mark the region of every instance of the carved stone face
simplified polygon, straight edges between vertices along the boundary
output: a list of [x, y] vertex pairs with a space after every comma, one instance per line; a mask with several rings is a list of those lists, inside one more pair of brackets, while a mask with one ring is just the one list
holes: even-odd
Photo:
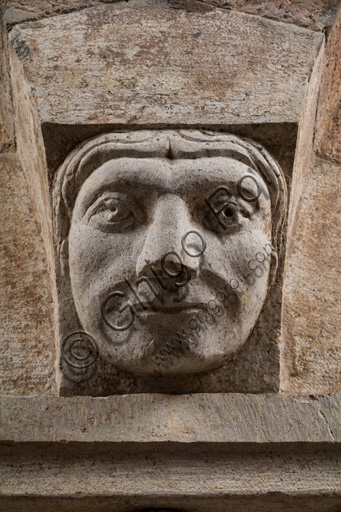
[[[102, 355], [116, 366], [140, 375], [151, 374], [158, 368], [154, 359], [160, 361], [164, 374], [185, 374], [206, 371], [219, 367], [245, 343], [257, 320], [267, 295], [269, 279], [271, 232], [271, 207], [267, 186], [261, 175], [244, 163], [233, 158], [221, 156], [192, 159], [170, 159], [165, 157], [135, 158], [128, 156], [107, 161], [94, 170], [81, 186], [74, 205], [69, 236], [69, 263], [72, 291], [78, 315], [83, 328], [94, 336]], [[179, 356], [171, 358], [172, 364], [162, 364], [161, 356], [167, 361], [167, 351]], [[210, 197], [210, 206], [221, 213], [215, 217], [204, 200]], [[262, 192], [253, 202], [244, 199], [256, 195], [257, 190]], [[219, 186], [227, 187], [215, 193]], [[245, 187], [240, 194], [240, 183]]]

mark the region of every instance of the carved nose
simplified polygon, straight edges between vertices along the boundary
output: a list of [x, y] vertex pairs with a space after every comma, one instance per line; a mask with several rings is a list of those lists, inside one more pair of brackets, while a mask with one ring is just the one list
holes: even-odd
[[167, 261], [178, 263], [176, 256], [168, 253], [176, 252], [180, 257], [181, 262], [191, 273], [192, 279], [197, 276], [199, 267], [198, 262], [198, 258], [188, 256], [183, 249], [181, 241], [183, 236], [194, 228], [190, 218], [188, 208], [184, 200], [173, 194], [163, 194], [158, 200], [154, 212], [154, 218], [152, 223], [149, 227], [143, 248], [137, 262], [136, 271], [138, 276], [144, 273], [148, 266], [153, 265], [160, 267], [161, 260], [168, 254]]

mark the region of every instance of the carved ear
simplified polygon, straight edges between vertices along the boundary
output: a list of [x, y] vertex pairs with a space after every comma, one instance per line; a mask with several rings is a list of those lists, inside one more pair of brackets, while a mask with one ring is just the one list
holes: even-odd
[[69, 267], [68, 260], [69, 260], [69, 256], [68, 239], [66, 239], [62, 241], [60, 248], [60, 253], [59, 258], [60, 256], [60, 262], [61, 272], [64, 278], [67, 275]]

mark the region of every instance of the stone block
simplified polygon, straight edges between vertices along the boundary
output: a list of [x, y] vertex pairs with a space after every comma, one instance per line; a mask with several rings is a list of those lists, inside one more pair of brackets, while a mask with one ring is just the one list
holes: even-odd
[[0, 503], [7, 511], [14, 512], [24, 507], [26, 511], [62, 510], [81, 512], [127, 512], [166, 509], [188, 512], [287, 512], [338, 512], [341, 492], [339, 478], [340, 432], [334, 420], [340, 407], [340, 397], [274, 396], [197, 394], [192, 396], [147, 395], [104, 398], [77, 397], [73, 398], [35, 397], [29, 398], [9, 397], [1, 399], [1, 407], [6, 413], [6, 420], [0, 433], [1, 473], [4, 477], [0, 499]]
[[321, 88], [317, 115], [316, 128], [315, 147], [318, 154], [321, 158], [330, 160], [341, 165], [341, 10], [332, 31], [328, 39], [328, 45], [324, 73]]
[[[326, 27], [330, 27], [334, 19], [338, 4], [338, 0], [299, 0], [295, 3], [288, 0], [254, 0], [250, 2], [246, 0], [197, 0], [169, 0], [169, 3], [173, 8], [205, 12], [212, 6], [219, 7], [227, 10], [232, 9], [250, 14], [256, 15], [282, 22], [293, 24], [314, 30], [323, 31]], [[13, 25], [24, 21], [35, 20], [81, 10], [101, 3], [114, 4], [120, 0], [33, 0], [28, 3], [24, 0], [3, 0], [8, 6], [6, 18], [9, 25]]]
[[300, 123], [289, 217], [289, 225], [283, 297], [281, 385], [284, 392], [297, 393], [327, 393], [341, 391], [341, 347], [339, 331], [340, 304], [339, 299], [341, 282], [339, 269], [340, 201], [339, 121], [340, 75], [337, 56], [340, 38], [340, 21], [336, 21], [335, 26], [327, 42], [326, 52], [322, 49], [313, 73]]
[[147, 1], [95, 6], [67, 16], [59, 16], [15, 26], [10, 35], [11, 42], [19, 57], [29, 80], [41, 123], [68, 124], [76, 125], [95, 124], [158, 126], [165, 124], [225, 126], [229, 124], [256, 123], [297, 122], [312, 65], [322, 41], [322, 35], [309, 30], [223, 9], [212, 8], [203, 12], [172, 9], [166, 2]]
[[0, 153], [13, 148], [14, 142], [14, 124], [12, 103], [10, 74], [8, 58], [8, 45], [6, 29], [3, 17], [3, 10], [0, 6], [0, 88], [1, 92], [0, 103]]
[[0, 258], [1, 276], [0, 288], [1, 360], [0, 394], [11, 395], [52, 394], [56, 392], [55, 364], [55, 347], [53, 327], [53, 309], [46, 262], [40, 227], [35, 217], [23, 171], [17, 156], [13, 153], [0, 155], [1, 198], [0, 202], [1, 230]]

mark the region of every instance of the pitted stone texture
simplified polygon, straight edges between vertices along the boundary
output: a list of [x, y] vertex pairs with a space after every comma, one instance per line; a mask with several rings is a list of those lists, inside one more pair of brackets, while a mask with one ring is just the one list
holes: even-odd
[[[277, 264], [282, 258], [283, 228], [286, 216], [287, 192], [284, 174], [264, 148], [230, 134], [189, 130], [146, 131], [111, 133], [94, 138], [76, 149], [61, 168], [54, 189], [55, 234], [60, 304], [60, 332], [63, 339], [75, 331], [86, 331], [94, 337], [102, 357], [115, 367], [141, 377], [154, 378], [154, 388], [145, 383], [146, 390], [177, 392], [200, 391], [225, 391], [228, 380], [234, 379], [239, 391], [252, 382], [257, 382], [251, 390], [273, 389], [278, 382], [278, 336], [280, 313], [278, 302], [279, 287], [274, 286]], [[254, 192], [263, 191], [257, 200], [247, 201], [237, 185], [251, 173]], [[71, 349], [61, 342], [62, 358], [73, 368], [83, 366], [76, 358], [71, 361]], [[120, 302], [112, 305], [110, 313], [103, 317], [103, 303], [113, 294], [121, 294]], [[205, 201], [210, 195], [210, 207], [229, 210], [227, 217], [213, 217]], [[176, 254], [177, 273], [168, 273], [169, 267], [162, 259]], [[214, 387], [209, 371], [221, 368], [221, 373], [212, 377], [226, 383]], [[182, 387], [178, 378], [165, 382], [162, 377], [191, 377]], [[257, 254], [263, 264], [255, 268]], [[192, 240], [195, 252], [187, 234], [196, 233]], [[96, 384], [90, 394], [100, 394]], [[107, 370], [106, 383], [114, 373]], [[118, 391], [113, 379], [112, 394]], [[119, 313], [119, 306], [124, 306], [125, 313]], [[71, 311], [74, 302], [78, 315]], [[161, 281], [155, 278], [155, 272], [159, 273]], [[220, 193], [218, 185], [226, 187]], [[171, 147], [172, 157], [167, 158]]]
[[96, 442], [155, 443], [173, 442], [184, 443], [257, 443], [261, 444], [282, 443], [341, 443], [341, 428], [339, 415], [341, 404], [341, 395], [319, 396], [286, 396], [266, 394], [260, 395], [224, 394], [163, 395], [152, 394], [130, 395], [103, 398], [81, 397], [64, 398], [56, 397], [0, 397], [1, 409], [6, 412], [0, 426], [0, 441], [20, 443], [49, 442], [67, 442], [90, 443]]
[[341, 453], [339, 445], [312, 443], [283, 444], [279, 443], [271, 445], [214, 443], [154, 443], [152, 438], [150, 443], [31, 443], [0, 445], [0, 468], [3, 481], [0, 504], [6, 512], [66, 511], [73, 512], [144, 512], [148, 509], [169, 509], [180, 512], [339, 512], [340, 496], [339, 461]]
[[310, 168], [311, 174], [305, 185], [296, 214], [293, 239], [288, 251], [284, 293], [283, 322], [285, 333], [283, 352], [282, 384], [284, 390], [296, 393], [319, 393], [340, 392], [341, 386], [340, 295], [339, 244], [341, 211], [340, 204], [340, 170], [332, 163], [315, 158]]
[[0, 153], [12, 149], [14, 138], [14, 125], [10, 79], [10, 74], [8, 58], [8, 46], [7, 35], [1, 11], [0, 9], [0, 89], [1, 93], [0, 98]]
[[65, 124], [83, 124], [150, 125], [220, 125], [250, 123], [297, 122], [311, 69], [323, 36], [312, 31], [232, 11], [215, 9], [202, 12], [171, 9], [166, 2], [146, 1], [97, 6], [73, 14], [17, 25], [10, 33], [11, 42], [22, 62], [30, 82], [41, 122]]
[[290, 0], [272, 0], [268, 1], [258, 0], [201, 0], [205, 3], [228, 9], [233, 9], [250, 14], [256, 15], [271, 19], [285, 23], [290, 23], [315, 30], [322, 30], [332, 25], [338, 6], [338, 0], [298, 0], [294, 2]]
[[1, 199], [0, 203], [1, 219], [1, 233], [0, 260], [1, 272], [0, 295], [1, 339], [0, 352], [1, 368], [0, 393], [11, 395], [49, 394], [56, 392], [54, 334], [52, 329], [53, 317], [45, 255], [39, 225], [35, 219], [31, 202], [28, 196], [27, 184], [21, 167], [14, 153], [0, 156]]
[[[13, 59], [13, 78], [16, 88], [15, 94], [18, 116], [19, 136], [19, 144], [23, 161], [25, 160], [25, 153], [35, 156], [34, 152], [30, 152], [30, 146], [43, 150], [39, 130], [39, 122], [43, 120], [37, 118], [36, 112], [32, 113], [31, 107], [33, 103], [27, 83], [32, 84], [32, 72], [28, 69], [31, 65], [33, 57], [39, 60], [39, 66], [36, 66], [35, 72], [39, 75], [41, 71], [41, 66], [45, 61], [45, 57], [49, 57], [49, 53], [44, 53], [43, 46], [46, 41], [50, 47], [54, 52], [56, 37], [50, 37], [55, 27], [59, 33], [59, 41], [63, 47], [61, 38], [65, 22], [69, 23], [69, 27], [74, 26], [76, 32], [83, 35], [86, 48], [72, 36], [69, 42], [74, 49], [81, 52], [86, 50], [83, 61], [74, 56], [69, 52], [68, 57], [79, 77], [86, 71], [93, 75], [93, 70], [89, 71], [92, 65], [87, 59], [91, 58], [92, 43], [96, 41], [97, 33], [94, 29], [94, 25], [99, 24], [103, 15], [108, 14], [104, 24], [105, 31], [102, 35], [97, 48], [101, 49], [101, 44], [108, 38], [112, 37], [112, 30], [110, 33], [111, 22], [122, 18], [126, 23], [133, 42], [139, 39], [141, 28], [137, 22], [138, 11], [137, 7], [143, 11], [144, 4], [140, 3], [130, 10], [125, 4], [116, 9], [116, 6], [104, 6], [61, 17], [56, 17], [36, 23], [23, 25], [12, 32], [12, 38], [17, 54]], [[180, 13], [169, 8], [163, 3], [158, 4], [149, 4], [145, 9], [150, 25], [146, 25], [149, 31], [150, 26], [154, 32], [159, 28], [158, 20], [164, 23], [167, 30], [176, 39], [177, 32], [170, 21], [183, 20], [183, 35], [194, 34], [186, 29], [188, 22], [192, 20], [208, 32], [207, 45], [201, 48], [200, 44], [196, 55], [198, 59], [192, 69], [205, 68], [205, 61], [202, 61], [202, 54], [206, 52], [210, 57], [215, 54], [214, 50], [217, 46], [216, 35], [210, 27], [210, 21], [214, 22], [212, 26], [221, 30], [218, 35], [223, 41], [227, 34], [225, 25], [238, 28], [235, 36], [232, 31], [227, 42], [231, 44], [234, 50], [232, 64], [244, 55], [240, 51], [241, 42], [237, 38], [245, 39], [245, 25], [249, 28], [252, 34], [257, 35], [256, 40], [259, 41], [259, 31], [264, 34], [268, 33], [268, 40], [269, 46], [267, 56], [277, 70], [273, 76], [273, 69], [267, 67], [269, 63], [267, 60], [264, 73], [269, 79], [267, 94], [273, 89], [273, 78], [280, 88], [283, 77], [287, 80], [288, 72], [288, 65], [293, 67], [294, 82], [296, 72], [302, 80], [302, 88], [299, 86], [294, 88], [298, 95], [302, 94], [312, 61], [317, 47], [321, 41], [321, 37], [309, 31], [291, 27], [288, 35], [286, 25], [285, 30], [281, 24], [257, 19], [251, 16], [229, 13], [222, 14], [212, 9], [208, 13], [212, 18], [204, 19], [197, 12], [187, 13]], [[278, 347], [279, 329], [274, 329], [270, 337], [267, 336], [269, 323], [265, 320], [261, 328], [261, 332], [254, 336], [253, 347], [254, 351], [250, 350], [246, 361], [238, 356], [232, 361], [230, 366], [222, 378], [219, 374], [214, 376], [214, 388], [223, 391], [253, 391], [260, 392], [278, 390]], [[161, 383], [155, 388], [155, 381], [148, 383], [147, 388], [139, 382], [132, 382], [130, 378], [122, 377], [109, 369], [105, 367], [104, 376], [110, 375], [110, 379], [106, 378], [103, 385], [86, 385], [81, 393], [110, 394], [114, 388], [117, 393], [133, 391], [142, 392], [159, 389], [160, 391], [191, 392], [208, 390], [205, 384], [205, 376], [195, 380], [189, 387], [183, 387], [182, 382], [170, 383], [166, 382]], [[30, 158], [30, 161], [25, 163], [28, 169], [27, 174], [34, 176], [39, 173], [37, 184], [42, 187], [41, 196], [46, 204], [42, 206], [42, 201], [38, 201], [42, 212], [42, 218], [48, 218], [49, 213], [46, 198], [46, 186], [44, 180], [43, 164]], [[97, 117], [102, 115], [98, 110], [104, 104], [101, 97], [96, 99], [97, 94], [101, 92], [100, 80], [98, 80], [93, 88], [93, 95], [84, 96], [84, 102], [79, 105], [80, 109], [85, 108], [91, 103], [93, 118], [83, 119], [84, 123], [88, 120], [97, 123]], [[126, 62], [126, 70], [132, 74], [139, 75], [134, 67], [137, 60], [143, 61], [143, 48], [139, 55], [131, 55], [131, 62]], [[285, 101], [285, 108], [282, 108], [279, 118], [281, 123], [290, 117], [296, 122], [298, 115], [291, 112], [287, 117], [288, 107]], [[278, 323], [280, 316], [278, 307], [269, 305], [267, 315]], [[62, 93], [64, 98], [73, 96], [72, 83], [68, 90], [70, 74], [66, 73], [65, 88], [66, 94]], [[27, 30], [36, 40], [36, 44], [39, 49], [29, 46], [23, 34]], [[214, 65], [214, 72], [208, 86], [212, 86], [216, 75], [220, 77], [222, 68], [217, 61]], [[268, 347], [267, 351], [271, 364], [264, 367], [262, 358], [259, 354], [263, 352], [264, 344]], [[151, 57], [156, 58], [154, 49], [157, 39], [150, 38], [151, 48], [145, 48], [152, 63]], [[244, 101], [235, 108], [242, 110], [245, 123], [249, 122], [247, 108]], [[58, 88], [54, 92], [47, 89], [54, 82], [50, 75], [46, 82], [47, 88], [44, 93], [51, 98]], [[220, 120], [225, 123], [226, 105], [229, 100], [225, 98], [222, 107]], [[188, 63], [185, 56], [177, 52], [176, 57], [181, 62], [182, 70]], [[59, 114], [55, 109], [49, 126], [62, 120]], [[143, 108], [153, 96], [144, 96], [139, 98], [140, 104]], [[250, 69], [248, 66], [241, 66], [237, 62], [236, 75]], [[275, 31], [277, 41], [281, 41], [281, 47], [273, 49], [273, 31]], [[171, 122], [172, 113], [162, 112], [163, 121]], [[280, 285], [273, 300], [277, 305], [280, 304]], [[103, 52], [103, 62], [111, 62], [111, 54]], [[257, 63], [255, 73], [249, 76], [255, 76], [256, 83], [261, 87], [261, 83], [257, 77], [259, 63]], [[26, 122], [22, 122], [23, 118], [27, 119], [33, 117], [33, 130]], [[153, 111], [149, 113], [149, 120], [154, 119], [154, 114], [158, 115], [154, 105], [152, 105]], [[49, 242], [49, 227], [46, 222], [45, 227], [47, 246]], [[190, 107], [195, 111], [198, 98], [194, 97]], [[240, 88], [242, 78], [238, 78], [240, 84], [228, 83], [232, 88]], [[179, 107], [177, 115], [179, 122], [185, 116]], [[201, 92], [208, 84], [204, 83], [198, 86], [200, 100]], [[271, 111], [271, 105], [275, 105], [278, 98], [276, 94], [276, 101], [266, 106], [266, 112]], [[292, 98], [292, 83], [289, 88], [286, 81], [287, 93]], [[292, 38], [297, 39], [298, 44], [291, 50], [291, 44]], [[65, 67], [58, 70], [64, 81]], [[36, 137], [36, 144], [30, 142], [33, 132]], [[164, 70], [165, 66], [160, 63], [160, 68], [156, 68], [157, 72]], [[22, 103], [22, 97], [28, 97], [27, 105]], [[39, 109], [40, 100], [37, 96], [38, 105], [38, 114], [43, 111]], [[267, 113], [265, 119], [272, 119], [272, 114]], [[125, 107], [121, 105], [120, 108], [125, 116]], [[256, 106], [257, 100], [255, 95], [252, 100]], [[198, 118], [203, 122], [203, 111]], [[136, 26], [130, 27], [132, 18]], [[63, 51], [56, 56], [59, 61]], [[226, 82], [219, 90], [225, 90]], [[214, 109], [206, 116], [208, 120]], [[185, 48], [188, 42], [184, 36]], [[28, 74], [26, 84], [25, 69]], [[68, 110], [67, 115], [72, 115], [72, 112]], [[78, 22], [83, 26], [79, 30]], [[60, 65], [53, 63], [53, 68]], [[20, 70], [21, 63], [25, 66]], [[70, 38], [70, 32], [65, 35]], [[46, 39], [41, 39], [42, 33]], [[223, 23], [219, 18], [223, 16]], [[129, 12], [133, 18], [128, 17]], [[125, 122], [130, 119], [125, 117]], [[296, 104], [298, 111], [300, 106]], [[100, 381], [104, 375], [100, 375]], [[43, 161], [42, 155], [42, 150], [40, 156]], [[91, 18], [90, 14], [96, 16]], [[213, 96], [215, 91], [211, 90]], [[258, 355], [252, 357], [253, 353]], [[43, 53], [38, 53], [42, 49]], [[82, 127], [87, 125], [82, 123]], [[40, 187], [36, 187], [38, 192]], [[260, 53], [263, 57], [261, 49]], [[210, 98], [210, 106], [212, 102]]]
[[[223, 9], [233, 9], [286, 23], [290, 23], [314, 30], [321, 30], [331, 25], [338, 5], [338, 0], [299, 0], [295, 2], [288, 0], [255, 0], [251, 2], [247, 0], [169, 0], [169, 4], [175, 8], [199, 11], [211, 6], [219, 7]], [[79, 10], [102, 3], [116, 3], [120, 0], [31, 0], [28, 4], [27, 0], [3, 0], [9, 8], [7, 15], [7, 22], [11, 24], [19, 23], [23, 21], [39, 19]]]
[[[282, 326], [283, 332], [281, 373], [283, 390], [292, 393], [321, 393], [340, 392], [341, 386], [340, 290], [341, 284], [339, 266], [339, 248], [341, 208], [340, 195], [340, 175], [341, 169], [338, 157], [340, 135], [337, 130], [337, 95], [340, 91], [337, 71], [337, 55], [336, 48], [341, 35], [338, 22], [327, 43], [325, 58], [323, 49], [316, 64], [306, 100], [300, 125], [294, 172], [290, 210], [285, 277], [284, 281]], [[317, 100], [320, 93], [320, 101], [317, 109]], [[318, 135], [314, 142], [314, 131]], [[315, 122], [316, 110], [318, 114]]]
[[315, 147], [318, 154], [321, 158], [332, 161], [341, 166], [341, 10], [330, 35], [328, 41], [324, 74], [321, 86], [317, 116], [317, 130], [315, 141]]
[[[225, 497], [215, 497], [208, 495], [197, 497], [192, 494], [186, 495], [183, 491], [180, 497], [142, 496], [95, 497], [69, 498], [27, 496], [0, 498], [0, 502], [6, 512], [17, 512], [21, 510], [28, 512], [36, 512], [57, 511], [61, 509], [65, 512], [145, 512], [146, 504], [154, 512], [251, 512], [289, 512], [340, 512], [340, 496], [331, 490], [328, 495], [322, 492], [318, 495], [310, 490], [303, 496], [286, 495], [282, 492], [257, 493], [257, 491], [247, 497], [242, 497], [225, 493]], [[297, 469], [306, 464], [311, 464], [311, 459], [301, 458], [296, 461], [297, 465], [290, 465], [282, 466], [282, 470], [297, 474]], [[79, 470], [82, 475], [93, 461], [86, 459], [83, 466], [79, 466]], [[250, 468], [251, 461], [249, 458], [240, 469], [246, 471]], [[194, 467], [190, 477], [198, 480], [198, 468]], [[325, 470], [325, 466], [319, 458], [315, 463]], [[274, 471], [273, 465], [266, 474], [265, 478]], [[262, 462], [269, 459], [270, 454], [266, 453]], [[261, 473], [263, 468], [256, 466], [255, 471]], [[116, 453], [111, 451], [108, 456], [114, 457]], [[214, 473], [214, 467], [210, 466], [208, 470]], [[147, 467], [141, 467], [140, 471], [146, 471]], [[159, 468], [154, 468], [155, 474], [159, 471]], [[187, 466], [183, 473], [188, 474]], [[87, 480], [86, 486], [91, 479], [91, 475]], [[38, 463], [42, 463], [43, 459], [39, 458]], [[169, 489], [168, 481], [164, 486]], [[175, 468], [175, 473], [179, 472], [179, 468]], [[26, 460], [31, 455], [27, 453]], [[318, 479], [316, 471], [316, 484]], [[132, 486], [134, 481], [128, 484]], [[311, 482], [313, 488], [315, 482]]]
[[0, 465], [3, 478], [0, 501], [7, 511], [59, 510], [95, 512], [145, 512], [149, 508], [173, 509], [184, 512], [288, 512], [337, 512], [341, 493], [339, 471], [341, 433], [339, 423], [340, 396], [321, 397], [265, 395], [223, 395], [201, 394], [184, 396], [147, 394], [105, 398], [8, 397], [1, 400], [0, 405], [7, 414], [0, 433]]

